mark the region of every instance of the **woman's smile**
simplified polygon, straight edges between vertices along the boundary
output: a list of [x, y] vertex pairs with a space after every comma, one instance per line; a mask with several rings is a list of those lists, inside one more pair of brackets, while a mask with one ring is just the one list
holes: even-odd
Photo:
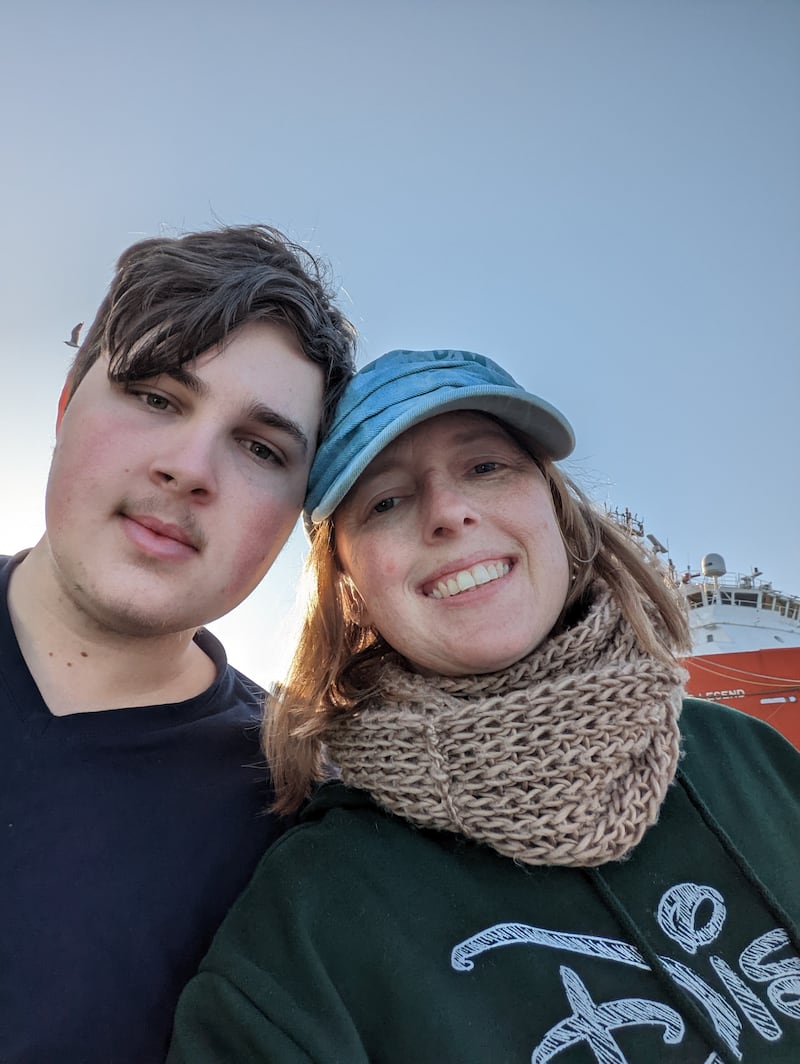
[[461, 569], [443, 578], [439, 578], [430, 588], [423, 591], [426, 596], [437, 599], [450, 598], [475, 589], [475, 588], [498, 580], [509, 573], [511, 569], [510, 561], [502, 559], [479, 563], [467, 569]]

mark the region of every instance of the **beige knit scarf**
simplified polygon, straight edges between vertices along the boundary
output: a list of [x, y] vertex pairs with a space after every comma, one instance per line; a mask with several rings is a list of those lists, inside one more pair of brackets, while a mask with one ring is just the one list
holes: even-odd
[[548, 640], [530, 655], [502, 672], [458, 678], [421, 676], [389, 663], [380, 678], [381, 696], [351, 717], [337, 720], [326, 735], [328, 749], [346, 784], [366, 790], [378, 804], [418, 826], [456, 832], [530, 865], [594, 866], [625, 857], [654, 823], [676, 768], [679, 752], [678, 718], [686, 673], [679, 665], [667, 666], [644, 652], [607, 587], [598, 584], [593, 604], [582, 621]]

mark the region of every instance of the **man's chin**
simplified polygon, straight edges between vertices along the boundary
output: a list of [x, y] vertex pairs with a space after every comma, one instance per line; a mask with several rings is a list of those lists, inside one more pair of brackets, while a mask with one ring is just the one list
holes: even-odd
[[148, 601], [139, 594], [135, 600], [122, 596], [85, 599], [81, 605], [83, 613], [100, 634], [122, 637], [126, 639], [153, 639], [180, 635], [184, 633], [194, 633], [203, 622], [195, 620], [194, 611], [176, 611], [174, 602]]

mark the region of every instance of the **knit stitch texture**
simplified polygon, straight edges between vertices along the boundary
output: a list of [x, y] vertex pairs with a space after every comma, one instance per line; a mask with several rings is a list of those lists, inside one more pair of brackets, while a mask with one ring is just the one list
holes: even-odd
[[501, 672], [467, 677], [426, 677], [410, 672], [398, 662], [388, 664], [380, 678], [381, 694], [351, 717], [336, 719], [325, 736], [328, 749], [346, 784], [366, 790], [378, 804], [418, 826], [455, 832], [492, 847], [500, 854], [531, 865], [595, 866], [625, 857], [657, 819], [660, 806], [675, 775], [679, 753], [678, 719], [686, 673], [677, 663], [667, 666], [644, 652], [608, 588], [598, 582], [593, 603], [584, 619], [546, 642], [524, 659]]

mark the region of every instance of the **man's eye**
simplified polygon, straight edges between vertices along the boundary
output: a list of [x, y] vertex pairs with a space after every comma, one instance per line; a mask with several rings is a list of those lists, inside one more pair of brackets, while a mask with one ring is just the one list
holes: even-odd
[[271, 447], [265, 443], [260, 441], [247, 441], [247, 445], [250, 452], [257, 459], [264, 462], [273, 462], [281, 466], [285, 464], [283, 458]]
[[474, 469], [476, 473], [485, 473], [497, 471], [498, 466], [498, 462], [484, 462], [476, 465]]
[[150, 409], [158, 411], [166, 411], [173, 408], [172, 404], [169, 399], [159, 393], [151, 392], [143, 388], [129, 387], [125, 390], [144, 405]]

